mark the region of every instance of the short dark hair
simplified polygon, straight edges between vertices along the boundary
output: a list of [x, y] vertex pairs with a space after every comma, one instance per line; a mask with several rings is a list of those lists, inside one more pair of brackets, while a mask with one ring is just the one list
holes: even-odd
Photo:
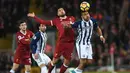
[[19, 27], [21, 23], [27, 23], [27, 20], [26, 19], [22, 19], [18, 21], [18, 25]]
[[36, 26], [38, 28], [38, 30], [41, 24], [39, 22]]
[[90, 13], [87, 11], [83, 11], [82, 10], [81, 15], [86, 12]]
[[18, 21], [19, 26], [21, 23], [27, 23], [27, 21], [25, 20], [22, 20]]

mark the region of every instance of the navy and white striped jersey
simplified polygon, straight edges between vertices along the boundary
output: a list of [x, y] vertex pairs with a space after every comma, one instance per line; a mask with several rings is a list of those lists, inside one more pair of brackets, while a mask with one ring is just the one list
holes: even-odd
[[44, 51], [45, 45], [46, 47], [47, 38], [47, 34], [44, 32], [38, 31], [40, 32], [38, 32], [34, 35], [30, 45], [32, 50], [32, 52], [33, 54], [38, 53], [43, 53]]
[[96, 29], [98, 26], [97, 21], [94, 19], [92, 18], [88, 21], [82, 20], [75, 22], [72, 26], [72, 28], [77, 28], [78, 32], [78, 37], [77, 35], [76, 43], [83, 44], [83, 45], [88, 44], [86, 45], [90, 44], [90, 40], [92, 35], [93, 29]]

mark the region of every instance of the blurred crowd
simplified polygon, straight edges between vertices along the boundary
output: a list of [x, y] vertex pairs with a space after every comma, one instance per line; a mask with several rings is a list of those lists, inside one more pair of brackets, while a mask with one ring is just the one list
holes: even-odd
[[11, 69], [12, 61], [12, 54], [8, 52], [0, 52], [0, 73], [9, 73], [7, 72]]
[[15, 32], [17, 28], [16, 25], [18, 20], [19, 20], [23, 17], [25, 17], [28, 12], [29, 4], [29, 0], [0, 0], [0, 35], [2, 32], [2, 36], [1, 34], [0, 37], [6, 37], [6, 33], [13, 32]]
[[[98, 23], [101, 28], [106, 39], [106, 43], [104, 44], [102, 43], [97, 35], [98, 34], [94, 34], [92, 38], [93, 49], [94, 55], [94, 61], [92, 66], [106, 66], [111, 64], [110, 57], [110, 52], [111, 48], [114, 48], [114, 58], [115, 58], [114, 62], [116, 67], [119, 67], [125, 65], [130, 65], [130, 12], [130, 7], [129, 9], [130, 1], [128, 0], [85, 0], [87, 1], [91, 4], [91, 8], [90, 8], [89, 12], [93, 18], [97, 19]], [[3, 29], [5, 29], [4, 32], [8, 33], [7, 30], [7, 28], [11, 27], [12, 30], [14, 27], [13, 34], [16, 30], [16, 25], [15, 25], [19, 19], [26, 15], [29, 11], [29, 1], [32, 1], [30, 0], [0, 0], [1, 1], [0, 8], [0, 34], [2, 33]], [[67, 12], [67, 15], [71, 15], [75, 16], [78, 21], [80, 19], [80, 15], [79, 4], [84, 0], [51, 0], [51, 3], [50, 0], [43, 0], [45, 1], [39, 0], [35, 0], [37, 8], [41, 8], [42, 6], [42, 16], [44, 16], [48, 15], [47, 19], [48, 18], [51, 18], [55, 16], [56, 16], [56, 12], [58, 7], [64, 7]], [[74, 61], [78, 59], [73, 58]], [[120, 14], [123, 13], [124, 11], [124, 14]], [[1, 56], [0, 58], [2, 58]], [[2, 63], [1, 61], [0, 63]]]

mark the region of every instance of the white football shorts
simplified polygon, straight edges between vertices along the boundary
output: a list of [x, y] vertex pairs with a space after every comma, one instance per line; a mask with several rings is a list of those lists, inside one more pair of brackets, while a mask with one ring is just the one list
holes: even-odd
[[34, 58], [34, 54], [32, 54], [33, 59], [37, 62], [38, 66], [40, 66], [42, 64], [48, 65], [49, 62], [51, 62], [51, 60], [47, 55], [43, 53], [39, 53], [38, 58], [39, 59], [36, 59]]
[[93, 59], [92, 54], [92, 48], [91, 44], [86, 45], [88, 44], [83, 45], [83, 44], [76, 43], [76, 47], [78, 55], [79, 58], [82, 59]]

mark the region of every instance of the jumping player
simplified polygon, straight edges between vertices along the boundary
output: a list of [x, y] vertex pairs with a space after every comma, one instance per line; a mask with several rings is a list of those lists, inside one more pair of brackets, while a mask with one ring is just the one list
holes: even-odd
[[98, 25], [96, 20], [90, 17], [89, 13], [87, 12], [82, 12], [81, 16], [82, 18], [82, 20], [78, 21], [71, 25], [73, 26], [70, 27], [75, 28], [77, 28], [78, 32], [78, 35], [76, 41], [76, 47], [79, 59], [80, 59], [80, 63], [77, 68], [71, 71], [71, 73], [82, 73], [84, 68], [85, 68], [86, 64], [89, 63], [91, 64], [92, 62], [92, 58], [93, 60], [92, 56], [93, 52], [92, 54], [92, 48], [91, 43], [90, 43], [93, 30], [96, 30], [99, 36], [100, 36], [100, 40], [104, 42], [102, 43], [105, 43], [105, 39], [102, 34], [102, 32], [99, 26]]
[[31, 55], [30, 50], [30, 38], [32, 38], [33, 34], [31, 31], [27, 30], [27, 23], [24, 21], [20, 21], [19, 26], [20, 31], [16, 33], [17, 46], [14, 57], [14, 61], [12, 69], [11, 68], [10, 73], [15, 73], [16, 70], [19, 66], [19, 64], [24, 64], [25, 66], [25, 73], [30, 73], [31, 67], [31, 60], [30, 53]]
[[63, 55], [64, 59], [64, 62], [60, 69], [60, 73], [64, 73], [68, 67], [71, 59], [71, 55], [73, 51], [74, 45], [74, 30], [70, 28], [66, 28], [66, 26], [71, 25], [75, 20], [76, 19], [72, 16], [66, 16], [65, 10], [63, 8], [59, 8], [57, 12], [58, 17], [57, 17], [52, 20], [43, 20], [37, 17], [36, 17], [34, 13], [29, 13], [28, 15], [29, 17], [33, 17], [36, 21], [42, 24], [50, 25], [52, 26], [56, 26], [56, 27], [58, 30], [58, 38], [55, 51], [54, 50], [54, 54], [53, 58], [52, 63], [50, 63], [49, 69], [49, 73], [50, 73], [53, 68], [61, 55]]

